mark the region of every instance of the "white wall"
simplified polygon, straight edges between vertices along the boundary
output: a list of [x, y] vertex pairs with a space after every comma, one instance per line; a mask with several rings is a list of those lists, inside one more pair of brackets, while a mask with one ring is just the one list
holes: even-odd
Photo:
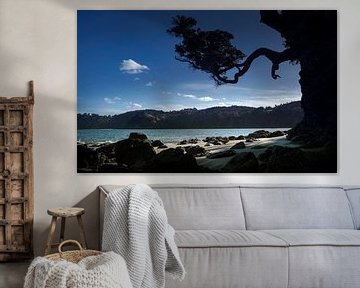
[[[294, 184], [353, 185], [360, 184], [360, 135], [358, 127], [360, 126], [360, 97], [358, 90], [360, 79], [360, 1], [356, 0], [302, 0], [295, 1], [273, 0], [229, 1], [209, 0], [193, 1], [144, 0], [140, 1], [98, 0], [0, 0], [0, 96], [25, 96], [27, 92], [27, 81], [33, 79], [35, 83], [34, 142], [35, 176], [35, 250], [37, 254], [43, 252], [50, 219], [46, 212], [47, 207], [82, 205], [87, 209], [85, 220], [87, 236], [91, 246], [96, 248], [97, 238], [97, 195], [93, 192], [99, 184], [158, 183], [286, 183]], [[339, 162], [337, 174], [268, 174], [264, 175], [248, 174], [172, 174], [109, 174], [76, 174], [76, 9], [211, 9], [298, 9], [339, 9], [339, 17]], [[71, 237], [77, 232], [74, 228]]]

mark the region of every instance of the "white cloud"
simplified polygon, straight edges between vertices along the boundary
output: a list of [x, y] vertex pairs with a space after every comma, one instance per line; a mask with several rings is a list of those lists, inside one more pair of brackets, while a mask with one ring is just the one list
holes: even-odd
[[219, 99], [217, 99], [207, 96], [203, 97], [198, 97], [197, 99], [200, 101], [206, 102], [210, 102], [218, 100]]
[[149, 81], [151, 82], [146, 83], [145, 86], [149, 87], [153, 86], [153, 82]]
[[109, 104], [114, 104], [115, 102], [115, 101], [107, 97], [106, 98], [105, 96], [104, 101]]
[[135, 81], [139, 81], [141, 79], [139, 77], [135, 77], [134, 80]]
[[180, 95], [186, 98], [190, 98], [194, 99], [198, 98], [194, 95], [190, 94], [182, 94], [184, 95]]
[[109, 104], [113, 104], [116, 103], [116, 102], [121, 100], [121, 98], [116, 96], [115, 97], [109, 98], [110, 97], [106, 97], [105, 96], [104, 101]]
[[177, 93], [178, 96], [181, 96], [185, 98], [189, 98], [204, 102], [210, 102], [219, 100], [219, 99], [208, 96], [198, 96], [191, 94], [187, 94]]
[[150, 70], [148, 66], [140, 64], [135, 61], [131, 59], [125, 59], [124, 61], [123, 59], [119, 67], [120, 71], [123, 71], [124, 73], [133, 74], [138, 74], [143, 72], [146, 70]]
[[264, 107], [268, 106], [273, 107], [276, 105], [278, 105], [289, 102], [300, 100], [300, 98], [296, 99], [292, 97], [282, 97], [281, 100], [276, 98], [275, 99], [269, 98], [257, 97], [259, 98], [253, 97], [255, 98], [248, 98], [241, 100], [240, 98], [239, 101], [229, 101], [221, 102], [216, 105], [221, 106], [238, 106], [259, 107]]
[[133, 102], [127, 102], [126, 105], [127, 105], [126, 108], [129, 109], [138, 109], [143, 107], [141, 104]]
[[198, 91], [198, 93], [205, 93], [226, 94], [235, 95], [237, 92], [237, 95], [242, 95], [261, 96], [265, 98], [272, 96], [292, 96], [297, 97], [295, 96], [301, 95], [300, 86], [298, 88], [288, 89], [285, 88], [281, 89], [260, 89], [241, 86], [240, 84], [234, 85], [224, 85], [216, 87], [213, 83], [195, 82], [191, 83], [186, 83], [181, 85], [181, 89], [188, 90]]

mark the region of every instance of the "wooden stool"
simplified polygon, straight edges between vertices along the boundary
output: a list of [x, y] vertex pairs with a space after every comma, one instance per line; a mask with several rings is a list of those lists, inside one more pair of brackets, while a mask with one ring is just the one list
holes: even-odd
[[[47, 210], [47, 213], [52, 216], [51, 224], [47, 242], [46, 250], [45, 251], [45, 255], [48, 255], [51, 251], [51, 247], [57, 247], [60, 243], [64, 241], [65, 226], [66, 222], [66, 218], [73, 217], [77, 217], [78, 222], [80, 230], [80, 235], [82, 247], [85, 249], [87, 247], [83, 222], [81, 217], [85, 212], [84, 208], [74, 207], [72, 208], [51, 208]], [[60, 242], [52, 244], [52, 241], [56, 227], [58, 217], [62, 218], [61, 219]]]

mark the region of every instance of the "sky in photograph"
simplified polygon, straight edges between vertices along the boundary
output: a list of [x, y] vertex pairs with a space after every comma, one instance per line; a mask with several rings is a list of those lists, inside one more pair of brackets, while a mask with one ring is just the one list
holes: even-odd
[[77, 16], [77, 44], [78, 96], [77, 101], [78, 113], [96, 113], [102, 115], [113, 115], [135, 110], [152, 109], [168, 111], [189, 108], [203, 109], [216, 106], [273, 106], [301, 99], [301, 94], [298, 75], [300, 67], [288, 62], [281, 64], [278, 73], [282, 78], [275, 80], [270, 77], [271, 63], [264, 57], [256, 59], [249, 71], [235, 84], [227, 84], [216, 87], [209, 75], [201, 71], [191, 69], [188, 64], [176, 61], [174, 47], [180, 40], [170, 35], [165, 31], [171, 27], [172, 17], [182, 15], [195, 18], [201, 30], [213, 30], [218, 29], [230, 32], [234, 35], [233, 44], [247, 56], [257, 48], [264, 47], [279, 51], [283, 51], [283, 40], [278, 32], [261, 23], [259, 11], [242, 10], [238, 11], [163, 11], [79, 10]]

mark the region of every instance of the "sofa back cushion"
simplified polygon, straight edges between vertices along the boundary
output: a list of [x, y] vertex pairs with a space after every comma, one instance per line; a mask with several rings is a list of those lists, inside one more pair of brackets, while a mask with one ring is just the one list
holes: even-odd
[[156, 190], [163, 201], [169, 222], [176, 230], [245, 230], [245, 223], [239, 187], [209, 187], [201, 186], [199, 187], [152, 187]]
[[261, 188], [241, 187], [241, 196], [243, 204], [247, 230], [279, 229], [354, 229], [354, 223], [348, 199], [345, 191], [341, 188], [317, 188], [309, 187], [295, 188], [275, 187]]
[[346, 192], [351, 205], [352, 210], [356, 229], [360, 229], [360, 188], [349, 188], [351, 189], [346, 189]]

